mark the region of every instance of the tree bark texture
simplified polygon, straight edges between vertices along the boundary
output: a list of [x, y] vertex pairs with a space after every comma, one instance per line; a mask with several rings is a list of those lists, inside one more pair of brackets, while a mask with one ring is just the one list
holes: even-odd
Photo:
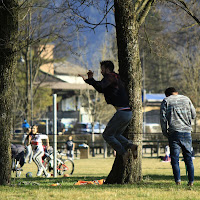
[[133, 141], [133, 143], [139, 145], [138, 152], [138, 159], [133, 160], [131, 155], [125, 167], [123, 167], [122, 162], [122, 158], [118, 155], [115, 160], [111, 171], [107, 178], [105, 183], [110, 184], [119, 183], [117, 184], [131, 183], [136, 182], [142, 180], [142, 108], [141, 87], [141, 83], [142, 73], [139, 52], [138, 38], [139, 24], [136, 18], [133, 4], [133, 0], [114, 0], [115, 12], [116, 32], [118, 49], [119, 71], [120, 75], [122, 79], [125, 83], [129, 94], [130, 102], [133, 112], [132, 120], [127, 130], [124, 134], [127, 138]]
[[1, 21], [0, 26], [0, 38], [1, 42], [0, 47], [0, 185], [6, 185], [10, 183], [11, 175], [11, 150], [10, 146], [11, 124], [12, 103], [13, 95], [12, 91], [13, 83], [13, 72], [16, 58], [15, 54], [16, 50], [16, 40], [18, 28], [17, 2], [17, 0], [4, 0], [0, 2], [0, 17]]

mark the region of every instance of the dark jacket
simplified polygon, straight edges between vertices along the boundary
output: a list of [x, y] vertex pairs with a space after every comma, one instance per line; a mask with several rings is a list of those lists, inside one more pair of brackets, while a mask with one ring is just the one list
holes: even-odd
[[92, 86], [99, 92], [104, 94], [105, 99], [107, 103], [117, 107], [128, 107], [129, 105], [129, 100], [126, 89], [125, 88], [123, 83], [120, 78], [119, 74], [112, 72], [113, 73], [106, 74], [102, 80], [101, 81], [97, 81], [92, 78], [90, 79], [86, 79], [85, 82]]

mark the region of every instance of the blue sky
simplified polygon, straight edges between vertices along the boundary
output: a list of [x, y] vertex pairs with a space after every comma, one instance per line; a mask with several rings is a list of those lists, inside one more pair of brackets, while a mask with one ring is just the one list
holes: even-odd
[[[101, 53], [100, 49], [101, 49], [106, 39], [106, 35], [111, 34], [111, 32], [113, 32], [114, 27], [110, 25], [109, 25], [107, 30], [105, 25], [99, 25], [101, 26], [97, 26], [94, 30], [87, 28], [82, 29], [82, 31], [78, 34], [79, 40], [75, 41], [76, 45], [78, 43], [81, 45], [79, 46], [84, 46], [84, 49], [82, 49], [82, 55], [88, 63], [89, 64], [88, 68], [89, 67], [95, 64], [94, 63], [93, 61], [96, 60], [97, 62], [96, 61], [97, 66], [92, 66], [95, 67], [95, 68], [99, 66], [99, 62], [101, 59]], [[89, 17], [90, 21], [94, 23], [97, 23], [102, 19], [103, 15], [98, 12], [94, 7], [89, 7], [88, 10], [85, 11]], [[112, 13], [108, 15], [108, 21], [114, 24], [114, 18], [113, 13]]]
[[[74, 64], [78, 64], [87, 68], [88, 69], [95, 68], [99, 67], [99, 62], [102, 58], [101, 53], [101, 49], [103, 45], [108, 37], [108, 35], [114, 33], [114, 26], [108, 25], [107, 29], [105, 25], [99, 25], [94, 29], [86, 28], [87, 24], [81, 21], [79, 17], [75, 17], [74, 13], [68, 8], [68, 4], [65, 5], [64, 0], [51, 0], [51, 3], [49, 5], [50, 9], [47, 9], [44, 14], [48, 21], [48, 16], [46, 16], [46, 12], [52, 14], [51, 12], [54, 11], [55, 19], [53, 16], [53, 27], [57, 27], [58, 34], [62, 35], [69, 43], [66, 42], [66, 49], [62, 48], [61, 55], [68, 55], [67, 60], [74, 63]], [[88, 19], [91, 23], [99, 23], [104, 16], [105, 12], [105, 0], [97, 0], [93, 2], [99, 7], [91, 6], [86, 5], [88, 1], [86, 1], [84, 5], [80, 5], [79, 1], [72, 0], [71, 2], [75, 8], [77, 5], [81, 11], [81, 14]], [[69, 20], [70, 15], [77, 20], [75, 22], [79, 21], [78, 25], [82, 26], [79, 32], [77, 32], [77, 28], [75, 26], [71, 26], [74, 22]], [[111, 10], [106, 19], [109, 23], [115, 24], [114, 19], [113, 11]], [[69, 44], [73, 46], [70, 56], [68, 53], [69, 51]], [[51, 25], [50, 27], [48, 22], [47, 25], [46, 30], [51, 29]], [[108, 4], [108, 8], [112, 7], [113, 3], [111, 0], [109, 6]], [[103, 24], [107, 21], [104, 19]], [[70, 34], [74, 35], [72, 38]], [[52, 11], [52, 7], [54, 8]]]

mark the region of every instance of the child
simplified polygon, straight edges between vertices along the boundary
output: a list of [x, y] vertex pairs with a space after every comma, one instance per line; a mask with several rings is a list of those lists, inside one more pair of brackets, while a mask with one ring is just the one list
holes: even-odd
[[34, 125], [33, 125], [31, 134], [29, 134], [29, 139], [28, 144], [31, 144], [34, 153], [33, 154], [33, 160], [36, 165], [38, 169], [37, 176], [41, 176], [44, 172], [44, 175], [48, 178], [52, 175], [48, 174], [42, 162], [42, 156], [44, 155], [44, 151], [42, 143], [42, 140], [46, 140], [47, 150], [49, 149], [49, 139], [47, 135], [42, 134], [38, 133], [38, 126]]
[[69, 137], [66, 143], [67, 155], [68, 159], [69, 159], [73, 160], [74, 158], [74, 143], [72, 137], [73, 136], [69, 136]]
[[26, 163], [28, 159], [30, 164], [32, 161], [33, 152], [32, 149], [31, 144], [28, 145], [28, 139], [29, 135], [31, 132], [31, 128], [27, 128], [25, 133], [24, 134], [22, 139], [22, 143], [25, 147], [26, 152], [25, 155], [25, 163]]
[[171, 161], [170, 154], [170, 149], [168, 145], [165, 147], [165, 154], [164, 161], [166, 162], [170, 162]]

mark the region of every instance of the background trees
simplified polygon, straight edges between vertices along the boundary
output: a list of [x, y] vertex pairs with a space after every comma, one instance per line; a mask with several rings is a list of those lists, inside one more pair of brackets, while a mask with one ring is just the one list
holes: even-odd
[[[42, 116], [46, 110], [47, 106], [51, 105], [51, 90], [46, 88], [40, 88], [33, 84], [39, 74], [39, 70], [41, 66], [47, 64], [51, 65], [53, 62], [60, 61], [67, 58], [71, 48], [70, 42], [72, 41], [74, 37], [70, 31], [70, 24], [66, 24], [65, 18], [62, 14], [56, 11], [56, 4], [52, 1], [41, 0], [43, 1], [34, 0], [30, 1], [20, 1], [19, 10], [19, 31], [18, 62], [18, 66], [15, 72], [15, 100], [13, 116], [13, 124], [16, 126], [21, 126], [21, 121], [25, 118], [31, 123]], [[39, 80], [42, 82], [45, 80]]]

